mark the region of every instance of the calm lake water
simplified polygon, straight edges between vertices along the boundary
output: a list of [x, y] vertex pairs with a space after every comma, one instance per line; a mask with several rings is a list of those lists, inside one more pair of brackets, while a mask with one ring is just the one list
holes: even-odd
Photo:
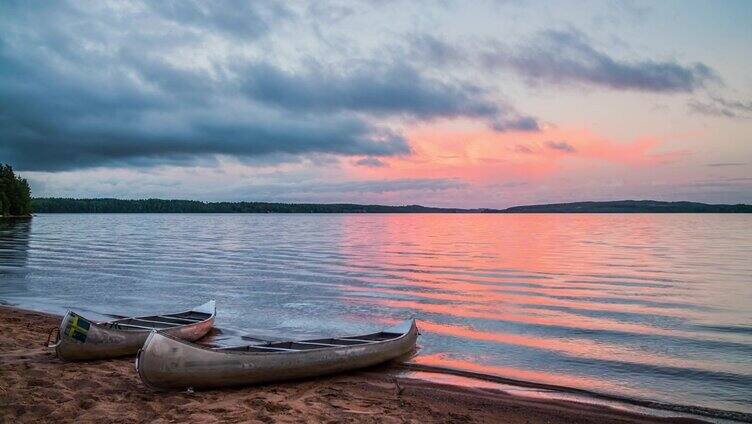
[[217, 326], [225, 330], [220, 342], [236, 341], [241, 334], [287, 336], [360, 333], [415, 315], [422, 333], [415, 362], [665, 402], [752, 413], [752, 215], [470, 215], [275, 215], [236, 215], [104, 214], [100, 215], [39, 215], [30, 222], [0, 223], [0, 301], [57, 313], [72, 307], [95, 315], [115, 313], [133, 315], [184, 309], [214, 297], [218, 302]]

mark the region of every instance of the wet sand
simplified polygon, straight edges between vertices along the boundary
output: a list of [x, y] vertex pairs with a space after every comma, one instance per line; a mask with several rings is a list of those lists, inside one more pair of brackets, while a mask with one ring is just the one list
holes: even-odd
[[158, 393], [146, 388], [135, 373], [132, 358], [82, 363], [65, 363], [54, 357], [52, 351], [44, 346], [48, 332], [59, 324], [60, 317], [0, 305], [0, 422], [158, 422], [276, 422], [289, 423], [308, 422], [337, 423], [341, 422], [392, 423], [604, 423], [700, 422], [695, 420], [651, 417], [623, 412], [604, 407], [570, 402], [521, 398], [495, 390], [444, 385], [390, 375], [382, 370], [371, 370], [317, 379], [236, 389], [216, 390], [191, 393], [179, 392]]

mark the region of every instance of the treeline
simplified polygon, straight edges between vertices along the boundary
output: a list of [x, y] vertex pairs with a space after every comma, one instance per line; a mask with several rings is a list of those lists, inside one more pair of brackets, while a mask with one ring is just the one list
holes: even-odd
[[6, 164], [0, 165], [0, 216], [31, 216], [32, 210], [31, 191], [27, 180], [16, 176], [11, 166]]
[[61, 198], [36, 198], [31, 201], [35, 212], [44, 213], [442, 213], [465, 212], [469, 210], [424, 207], [419, 205], [397, 206], [346, 204], [297, 204], [254, 202], [208, 202], [185, 200], [172, 200], [152, 199], [126, 200], [107, 198], [83, 199]]
[[632, 200], [597, 202], [588, 202], [519, 206], [502, 210], [494, 209], [471, 209], [426, 207], [418, 205], [395, 206], [347, 204], [304, 204], [253, 202], [207, 202], [187, 200], [171, 200], [155, 199], [125, 200], [109, 198], [79, 199], [67, 198], [35, 198], [30, 201], [34, 211], [42, 213], [752, 213], [752, 205], [740, 204], [733, 205], [686, 202], [636, 201]]

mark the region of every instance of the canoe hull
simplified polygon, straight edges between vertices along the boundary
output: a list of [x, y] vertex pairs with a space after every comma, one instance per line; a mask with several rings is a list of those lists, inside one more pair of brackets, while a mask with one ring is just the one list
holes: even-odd
[[[57, 356], [66, 361], [78, 361], [93, 360], [135, 355], [142, 346], [152, 330], [122, 330], [114, 328], [110, 328], [105, 324], [95, 323], [73, 312], [69, 311], [64, 317], [59, 330], [59, 340], [55, 347]], [[161, 330], [170, 336], [190, 341], [198, 340], [207, 334], [213, 326], [215, 315], [213, 310], [211, 317], [205, 320]], [[214, 302], [209, 302], [213, 308]]]
[[279, 353], [248, 353], [206, 349], [171, 338], [155, 332], [150, 335], [137, 358], [136, 367], [143, 382], [151, 388], [181, 390], [189, 388], [204, 389], [248, 385], [313, 377], [364, 368], [392, 360], [409, 353], [414, 349], [418, 333], [415, 324], [411, 319], [411, 326], [401, 337], [382, 342], [333, 348]]

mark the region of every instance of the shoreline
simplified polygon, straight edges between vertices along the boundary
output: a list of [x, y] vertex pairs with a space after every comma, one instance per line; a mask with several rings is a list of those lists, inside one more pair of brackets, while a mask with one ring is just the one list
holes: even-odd
[[256, 201], [229, 201], [211, 202], [196, 200], [172, 199], [61, 198], [51, 197], [41, 197], [32, 199], [32, 210], [47, 213], [218, 213], [485, 213], [494, 214], [517, 213], [752, 213], [752, 205], [742, 204], [712, 204], [684, 201], [627, 200], [593, 201], [526, 205], [501, 208], [478, 207], [470, 208], [428, 206], [414, 204], [408, 205], [391, 205], [344, 203], [287, 203]]
[[630, 398], [613, 394], [570, 387], [511, 378], [474, 372], [460, 369], [442, 367], [412, 363], [401, 363], [393, 366], [401, 369], [418, 372], [449, 375], [499, 384], [521, 389], [543, 390], [553, 394], [553, 398], [571, 396], [575, 396], [594, 401], [611, 402], [627, 407], [632, 407], [648, 409], [656, 413], [662, 413], [669, 414], [674, 413], [685, 414], [702, 419], [703, 418], [729, 420], [737, 422], [752, 422], [752, 414], [728, 410], [724, 410], [683, 404], [664, 403], [647, 399]]
[[643, 415], [601, 405], [554, 399], [543, 399], [513, 395], [501, 390], [436, 383], [431, 381], [400, 376], [374, 369], [313, 379], [249, 387], [194, 392], [153, 392], [142, 384], [133, 370], [133, 358], [77, 363], [65, 363], [54, 357], [50, 349], [43, 347], [49, 330], [59, 324], [60, 316], [0, 304], [0, 318], [4, 323], [0, 330], [0, 411], [11, 422], [26, 422], [44, 419], [67, 421], [96, 421], [104, 419], [117, 422], [150, 421], [164, 422], [189, 420], [211, 422], [243, 419], [258, 422], [409, 422], [493, 422], [526, 423], [533, 422], [566, 423], [578, 422], [589, 423], [612, 422], [621, 423], [704, 422], [694, 418]]

